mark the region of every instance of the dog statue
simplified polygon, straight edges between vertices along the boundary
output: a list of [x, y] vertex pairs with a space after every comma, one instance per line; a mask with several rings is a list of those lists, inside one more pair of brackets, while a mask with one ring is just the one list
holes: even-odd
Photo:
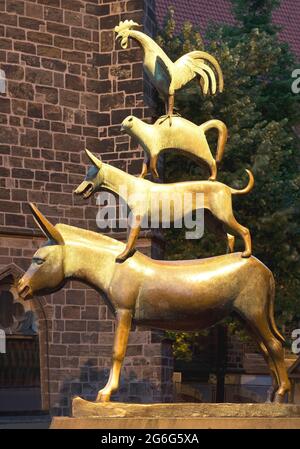
[[[121, 123], [121, 129], [131, 136], [135, 138], [143, 148], [145, 153], [145, 157], [142, 170], [140, 177], [147, 176], [149, 164], [153, 177], [159, 177], [157, 170], [157, 160], [162, 151], [173, 150], [185, 154], [197, 162], [200, 160], [204, 161], [210, 169], [211, 175], [209, 179], [213, 181], [217, 176], [217, 165], [222, 159], [228, 134], [226, 125], [222, 121], [214, 119], [206, 122], [198, 126], [182, 117], [173, 116], [171, 128], [168, 123], [159, 119], [152, 125], [144, 122], [138, 118], [133, 116], [129, 116]], [[218, 142], [217, 146], [216, 159], [214, 159], [210, 150], [206, 137], [206, 132], [212, 129], [217, 129], [218, 133]]]
[[[144, 218], [151, 220], [151, 217], [157, 217], [160, 224], [164, 224], [162, 199], [169, 199], [170, 208], [168, 215], [168, 221], [174, 222], [198, 209], [198, 205], [196, 201], [197, 194], [203, 194], [203, 208], [209, 210], [225, 226], [242, 237], [245, 247], [241, 257], [251, 257], [251, 241], [250, 230], [238, 223], [234, 216], [232, 208], [232, 194], [245, 194], [251, 191], [254, 185], [254, 177], [248, 169], [249, 183], [244, 189], [236, 190], [220, 182], [200, 181], [192, 181], [164, 184], [158, 184], [142, 178], [138, 178], [108, 164], [104, 163], [87, 150], [85, 151], [93, 165], [89, 169], [84, 181], [73, 192], [87, 198], [93, 193], [102, 189], [109, 190], [122, 196], [120, 187], [126, 187], [126, 198], [123, 198], [127, 203], [133, 215], [134, 223], [131, 229], [125, 250], [117, 257], [117, 261], [122, 262], [132, 255]], [[179, 209], [171, 205], [172, 198], [182, 202], [185, 207]], [[192, 200], [185, 205], [185, 199], [189, 193]]]

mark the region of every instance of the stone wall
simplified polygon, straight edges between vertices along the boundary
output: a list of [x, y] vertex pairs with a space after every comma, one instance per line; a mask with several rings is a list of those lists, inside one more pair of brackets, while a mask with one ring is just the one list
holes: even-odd
[[[81, 180], [86, 170], [84, 148], [88, 148], [103, 158], [126, 171], [135, 174], [141, 170], [141, 149], [119, 130], [121, 121], [130, 114], [143, 118], [149, 118], [149, 109], [143, 101], [143, 89], [142, 51], [137, 46], [124, 51], [115, 41], [114, 26], [122, 19], [131, 18], [140, 23], [144, 23], [144, 3], [140, 0], [116, 1], [39, 0], [34, 2], [17, 0], [0, 1], [0, 60], [7, 79], [6, 94], [1, 94], [0, 109], [1, 176], [0, 207], [2, 212], [0, 226], [13, 233], [36, 230], [27, 205], [28, 200], [36, 202], [47, 215], [57, 221], [95, 229], [95, 210], [91, 207], [82, 207], [84, 201], [72, 195], [72, 190]], [[147, 21], [148, 29], [151, 24], [151, 17]], [[148, 4], [146, 11], [150, 14], [151, 9]]]
[[[28, 202], [32, 200], [53, 223], [59, 222], [95, 230], [97, 209], [93, 198], [87, 203], [72, 194], [73, 189], [82, 179], [86, 171], [85, 147], [101, 156], [103, 160], [133, 174], [140, 173], [142, 157], [141, 149], [125, 135], [120, 133], [120, 123], [129, 113], [144, 119], [150, 119], [151, 112], [144, 100], [144, 89], [150, 99], [151, 89], [145, 87], [142, 66], [142, 54], [140, 49], [133, 45], [127, 50], [122, 50], [115, 41], [113, 28], [121, 20], [129, 18], [146, 25], [148, 31], [155, 30], [153, 2], [96, 0], [83, 1], [73, 0], [0, 0], [0, 67], [6, 75], [6, 92], [0, 95], [0, 267], [13, 263], [23, 270], [28, 268], [32, 255], [41, 242], [41, 236], [29, 212]], [[49, 408], [52, 414], [69, 414], [70, 396], [77, 394], [92, 400], [108, 378], [114, 321], [101, 298], [94, 291], [74, 282], [59, 292], [43, 299], [43, 307], [46, 312], [46, 320], [39, 319], [41, 346], [48, 349], [41, 354], [41, 368], [48, 372], [48, 384], [42, 384], [44, 408]], [[164, 341], [162, 336], [148, 330], [134, 329], [131, 335], [123, 372], [119, 399], [133, 401], [159, 401], [171, 399], [172, 360], [169, 343]], [[139, 241], [139, 248], [150, 255], [151, 241], [145, 237]], [[126, 234], [112, 235], [125, 238]]]

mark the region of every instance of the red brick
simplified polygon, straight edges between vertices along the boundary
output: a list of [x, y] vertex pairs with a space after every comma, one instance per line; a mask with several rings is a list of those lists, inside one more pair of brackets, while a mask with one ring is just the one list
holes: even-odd
[[16, 0], [9, 0], [7, 4], [7, 12], [12, 13], [18, 14], [20, 15], [24, 15], [24, 1]]
[[107, 93], [111, 92], [111, 81], [107, 80], [108, 81], [101, 81], [87, 79], [87, 91], [97, 93]]
[[26, 68], [26, 81], [31, 83], [43, 85], [51, 85], [52, 83], [53, 76], [51, 71], [38, 69], [34, 68]]
[[9, 114], [11, 110], [11, 101], [10, 99], [2, 98], [0, 100], [0, 111], [1, 113], [5, 113]]
[[70, 27], [59, 23], [51, 22], [47, 22], [47, 32], [50, 33], [57, 34], [65, 36], [69, 36], [70, 34]]
[[85, 79], [83, 77], [66, 74], [66, 87], [67, 89], [83, 91], [84, 89], [84, 83]]
[[0, 126], [0, 141], [3, 145], [3, 143], [16, 144], [18, 143], [18, 134], [15, 128], [10, 128], [6, 126]]
[[57, 47], [63, 48], [72, 49], [74, 45], [74, 43], [73, 39], [61, 36], [54, 36], [54, 45]]
[[60, 92], [60, 104], [64, 106], [75, 108], [78, 108], [79, 104], [79, 94], [75, 92], [74, 91], [61, 89]]
[[39, 101], [45, 101], [50, 103], [55, 104], [58, 102], [58, 91], [56, 88], [40, 86], [37, 86], [36, 89], [37, 94], [41, 97], [41, 100]]
[[39, 20], [31, 18], [24, 17], [20, 17], [19, 20], [19, 26], [23, 28], [33, 29], [35, 30], [39, 30], [42, 24], [43, 26], [44, 22], [44, 21]]
[[30, 117], [41, 118], [43, 114], [43, 108], [41, 103], [28, 103], [28, 116]]
[[65, 13], [65, 24], [75, 26], [82, 26], [82, 14], [80, 13], [70, 11], [66, 10]]
[[76, 136], [61, 134], [55, 134], [54, 137], [54, 148], [59, 149], [57, 150], [72, 151], [79, 151], [84, 150], [84, 142], [80, 140], [80, 138]]
[[24, 68], [17, 65], [7, 64], [2, 64], [1, 67], [2, 70], [4, 70], [6, 78], [8, 79], [15, 80], [19, 81], [23, 79], [24, 75]]
[[40, 56], [44, 56], [50, 58], [55, 58], [60, 59], [61, 57], [61, 50], [58, 48], [51, 46], [38, 45], [37, 48], [37, 55]]
[[35, 54], [36, 54], [36, 46], [33, 44], [29, 42], [16, 41], [15, 43], [14, 41], [14, 50], [19, 51], [24, 53]]
[[66, 63], [60, 60], [44, 58], [42, 58], [41, 61], [43, 67], [50, 70], [54, 71], [58, 71], [63, 72], [65, 71], [67, 67]]
[[26, 1], [25, 4], [26, 12], [26, 16], [35, 18], [39, 18], [42, 19], [43, 17], [43, 7], [40, 5], [29, 2]]
[[40, 58], [36, 56], [27, 54], [22, 54], [21, 57], [22, 62], [25, 62], [26, 64], [27, 65], [35, 67], [39, 67], [40, 65]]
[[6, 37], [20, 40], [25, 40], [26, 36], [25, 30], [16, 28], [17, 27], [7, 27], [6, 30]]
[[60, 106], [53, 105], [49, 105], [45, 104], [44, 109], [44, 117], [49, 120], [56, 120], [58, 121], [62, 119], [62, 110]]
[[17, 15], [12, 13], [13, 14], [9, 14], [0, 12], [0, 23], [1, 23], [12, 26], [17, 26]]
[[47, 20], [55, 22], [63, 22], [63, 9], [59, 8], [47, 7], [45, 7], [44, 12], [44, 16], [45, 20]]

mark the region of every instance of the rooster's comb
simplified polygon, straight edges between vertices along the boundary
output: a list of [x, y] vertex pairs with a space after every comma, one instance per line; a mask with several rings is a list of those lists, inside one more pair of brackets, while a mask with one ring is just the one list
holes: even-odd
[[115, 32], [118, 33], [122, 32], [123, 30], [130, 29], [136, 27], [140, 27], [142, 26], [132, 20], [126, 20], [124, 21], [120, 21], [118, 26], [115, 27]]

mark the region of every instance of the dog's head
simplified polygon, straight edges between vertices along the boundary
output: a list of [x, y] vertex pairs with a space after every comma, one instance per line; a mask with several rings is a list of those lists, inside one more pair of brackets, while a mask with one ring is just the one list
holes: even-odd
[[93, 155], [90, 151], [86, 149], [86, 153], [88, 157], [92, 164], [88, 169], [87, 173], [82, 183], [78, 185], [78, 187], [74, 190], [74, 194], [83, 196], [85, 199], [90, 197], [94, 193], [101, 188], [103, 182], [103, 178], [102, 161]]

